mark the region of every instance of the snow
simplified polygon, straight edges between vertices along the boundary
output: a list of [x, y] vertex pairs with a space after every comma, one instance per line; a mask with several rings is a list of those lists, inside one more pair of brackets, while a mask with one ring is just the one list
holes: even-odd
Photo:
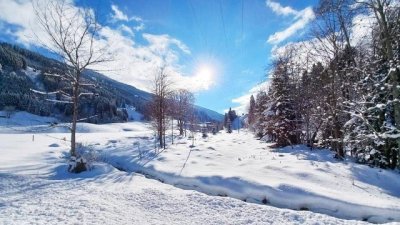
[[136, 108], [132, 106], [129, 106], [125, 107], [125, 108], [128, 114], [128, 119], [131, 120], [135, 121], [139, 121], [143, 120], [144, 116], [136, 110]]
[[[319, 224], [363, 224], [362, 219], [377, 223], [400, 221], [400, 175], [395, 171], [379, 170], [347, 161], [341, 162], [333, 160], [330, 152], [326, 150], [311, 151], [303, 146], [293, 148], [273, 149], [253, 138], [253, 135], [242, 130], [238, 133], [210, 135], [206, 140], [196, 135], [195, 147], [190, 148], [191, 141], [184, 138], [175, 139], [176, 143], [165, 150], [154, 151], [154, 137], [149, 124], [136, 122], [99, 125], [79, 123], [80, 130], [77, 135], [78, 141], [97, 152], [99, 159], [95, 164], [92, 171], [76, 174], [67, 173], [68, 137], [67, 130], [56, 127], [40, 133], [35, 132], [38, 126], [47, 126], [56, 119], [38, 117], [19, 111], [10, 119], [0, 118], [0, 224], [136, 224]], [[308, 209], [312, 211], [295, 211], [290, 209]], [[20, 128], [13, 131], [9, 126]], [[144, 176], [133, 171], [141, 172]]]
[[40, 70], [36, 70], [33, 68], [28, 66], [26, 70], [23, 70], [23, 71], [30, 79], [35, 85], [39, 90], [45, 90], [44, 85], [41, 81], [40, 82], [39, 76], [41, 72]]
[[397, 172], [376, 169], [350, 162], [339, 162], [334, 160], [331, 152], [327, 150], [310, 151], [305, 146], [299, 146], [277, 150], [269, 148], [263, 143], [254, 139], [252, 134], [235, 132], [231, 134], [222, 133], [207, 139], [198, 138], [194, 148], [189, 148], [190, 142], [183, 139], [175, 145], [165, 150], [158, 155], [150, 154], [143, 159], [138, 159], [135, 147], [131, 149], [128, 142], [121, 141], [105, 148], [99, 146], [108, 162], [129, 171], [138, 171], [179, 187], [196, 190], [212, 195], [227, 196], [243, 200], [259, 203], [266, 202], [274, 206], [293, 209], [305, 209], [347, 219], [367, 219], [371, 222], [385, 222], [393, 220], [400, 221], [400, 176]]

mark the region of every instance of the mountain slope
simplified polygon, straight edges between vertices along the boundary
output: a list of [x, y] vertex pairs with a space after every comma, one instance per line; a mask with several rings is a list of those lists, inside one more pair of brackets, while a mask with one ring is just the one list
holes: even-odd
[[[49, 76], [44, 76], [44, 73], [61, 73], [66, 69], [66, 65], [56, 60], [48, 58], [42, 55], [23, 48], [5, 43], [0, 43], [0, 86], [0, 109], [10, 105], [19, 110], [23, 110], [40, 115], [62, 115], [63, 118], [71, 116], [71, 108], [63, 104], [53, 104], [44, 102], [42, 96], [36, 95], [29, 90], [34, 89], [47, 92], [58, 90], [62, 84], [63, 85], [61, 81]], [[87, 91], [96, 93], [96, 97], [88, 97], [81, 100], [80, 110], [82, 117], [89, 117], [93, 115], [100, 115], [95, 119], [88, 120], [90, 122], [107, 122], [122, 121], [127, 119], [127, 111], [120, 108], [126, 106], [134, 107], [136, 111], [146, 116], [146, 106], [153, 96], [149, 93], [138, 89], [130, 85], [119, 82], [95, 71], [88, 70], [83, 73], [82, 79], [86, 82], [93, 83], [96, 87], [88, 87]], [[222, 121], [223, 116], [216, 112], [199, 106], [195, 106], [195, 110], [199, 121], [203, 122], [208, 121]]]

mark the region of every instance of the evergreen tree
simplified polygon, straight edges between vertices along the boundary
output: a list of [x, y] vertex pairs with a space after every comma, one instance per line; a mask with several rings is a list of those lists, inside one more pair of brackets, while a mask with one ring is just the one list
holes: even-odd
[[282, 58], [277, 60], [276, 64], [274, 66], [274, 70], [268, 95], [272, 97], [269, 103], [269, 108], [264, 112], [264, 116], [269, 116], [264, 128], [267, 133], [276, 137], [276, 142], [278, 146], [284, 146], [292, 144], [297, 144], [298, 142], [296, 134], [296, 118], [294, 106], [294, 99], [290, 92], [295, 88], [291, 82], [290, 77], [290, 69], [288, 66], [288, 58]]
[[269, 134], [272, 141], [273, 139], [274, 141], [272, 132], [268, 131], [269, 130], [264, 129], [265, 124], [269, 118], [269, 110], [268, 111], [266, 110], [271, 108], [268, 107], [269, 99], [266, 93], [267, 92], [262, 91], [258, 93], [257, 94], [256, 98], [255, 111], [255, 121], [253, 126], [256, 134], [259, 138], [261, 138], [268, 134], [268, 136]]
[[254, 130], [254, 127], [253, 126], [255, 122], [255, 111], [256, 103], [253, 95], [251, 95], [250, 100], [248, 114], [248, 120], [247, 122], [250, 129], [250, 130]]

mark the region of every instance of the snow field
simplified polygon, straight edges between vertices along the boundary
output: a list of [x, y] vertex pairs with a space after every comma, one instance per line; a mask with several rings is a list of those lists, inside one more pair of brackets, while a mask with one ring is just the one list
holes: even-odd
[[[301, 145], [293, 148], [273, 149], [253, 138], [252, 134], [246, 132], [211, 135], [206, 139], [196, 136], [195, 147], [190, 147], [191, 141], [181, 136], [165, 150], [154, 151], [154, 137], [149, 125], [139, 122], [99, 125], [81, 123], [77, 139], [86, 147], [93, 149], [98, 157], [93, 170], [78, 175], [66, 173], [66, 157], [68, 150], [69, 134], [56, 127], [41, 133], [36, 133], [37, 127], [48, 127], [50, 118], [34, 118], [37, 122], [33, 124], [17, 113], [10, 119], [0, 118], [0, 183], [0, 224], [23, 224], [27, 221], [38, 224], [77, 223], [96, 224], [100, 223], [113, 224], [117, 223], [174, 224], [184, 223], [193, 224], [243, 224], [250, 223], [259, 224], [272, 223], [279, 224], [316, 223], [329, 224], [352, 223], [356, 220], [380, 223], [400, 221], [400, 176], [397, 171], [380, 170], [348, 161], [340, 162], [333, 159], [330, 151], [324, 150], [311, 151]], [[275, 208], [268, 205], [291, 209], [312, 211], [297, 211]], [[155, 180], [130, 172], [139, 172]], [[317, 213], [325, 214], [349, 220], [338, 219]], [[146, 205], [147, 212], [141, 212]], [[228, 196], [233, 198], [218, 197]]]
[[[364, 222], [343, 220], [306, 211], [295, 211], [248, 203], [231, 198], [211, 196], [195, 191], [181, 189], [152, 179], [148, 179], [139, 174], [122, 172], [107, 164], [97, 163], [92, 171], [84, 172], [80, 174], [71, 174], [66, 172], [67, 168], [64, 156], [69, 147], [61, 141], [45, 135], [38, 135], [33, 143], [30, 139], [31, 134], [0, 134], [0, 147], [2, 154], [0, 158], [0, 224], [147, 224], [362, 224]], [[52, 135], [59, 136], [66, 135], [61, 133]], [[97, 139], [107, 139], [105, 136]]]

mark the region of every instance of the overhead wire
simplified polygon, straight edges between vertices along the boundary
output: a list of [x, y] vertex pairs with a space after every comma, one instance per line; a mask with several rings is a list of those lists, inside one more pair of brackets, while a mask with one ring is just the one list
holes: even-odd
[[228, 48], [227, 41], [228, 40], [226, 32], [225, 22], [223, 14], [222, 0], [220, 0], [219, 3], [221, 22], [222, 20], [222, 25], [224, 36], [225, 43], [225, 47]]
[[198, 29], [197, 30], [199, 34], [201, 40], [202, 40], [205, 47], [208, 48], [208, 42], [200, 28], [200, 26], [197, 15], [195, 11], [195, 9], [191, 1], [192, 0], [188, 0], [191, 11], [192, 14], [195, 22], [195, 25]]

